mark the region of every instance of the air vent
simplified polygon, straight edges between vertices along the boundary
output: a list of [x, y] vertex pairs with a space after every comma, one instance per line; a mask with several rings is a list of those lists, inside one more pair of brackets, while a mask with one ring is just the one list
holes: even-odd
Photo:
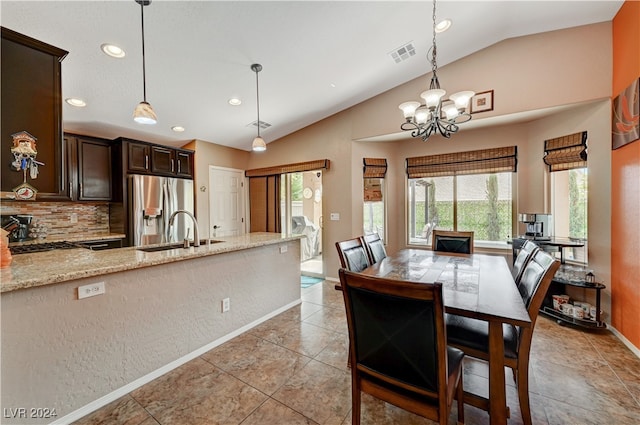
[[416, 54], [415, 49], [412, 42], [410, 42], [396, 49], [389, 53], [389, 56], [393, 59], [395, 63], [399, 63], [403, 61]]
[[[266, 129], [272, 126], [268, 123], [263, 121], [259, 121], [260, 125], [260, 129]], [[247, 127], [258, 127], [258, 122], [257, 120], [247, 125]]]

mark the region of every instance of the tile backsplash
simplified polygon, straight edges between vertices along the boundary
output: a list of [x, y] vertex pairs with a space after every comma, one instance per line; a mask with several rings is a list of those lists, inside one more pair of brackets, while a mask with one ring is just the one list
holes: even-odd
[[58, 239], [68, 236], [88, 236], [109, 233], [109, 203], [103, 203], [44, 202], [20, 202], [3, 200], [0, 205], [0, 213], [4, 215], [29, 214], [33, 216], [32, 224], [45, 229], [47, 237]]

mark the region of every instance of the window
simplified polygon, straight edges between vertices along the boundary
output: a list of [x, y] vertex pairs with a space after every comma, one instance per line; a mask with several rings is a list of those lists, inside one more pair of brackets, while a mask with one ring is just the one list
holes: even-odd
[[378, 233], [381, 239], [385, 240], [385, 191], [383, 178], [364, 178], [364, 190], [365, 192], [363, 214], [364, 212], [363, 220], [364, 234]]
[[551, 202], [554, 236], [561, 238], [572, 238], [584, 240], [584, 247], [571, 249], [565, 248], [565, 260], [572, 260], [587, 263], [587, 241], [588, 237], [587, 226], [587, 203], [588, 197], [587, 174], [587, 131], [576, 133], [552, 139], [545, 140], [545, 155], [543, 159], [548, 166], [551, 177]]
[[474, 232], [474, 245], [480, 245], [507, 248], [507, 239], [513, 235], [513, 177], [517, 169], [517, 146], [504, 147], [409, 158], [406, 161], [408, 180], [408, 240], [410, 244], [431, 245], [431, 232], [435, 229]]
[[408, 179], [409, 244], [427, 245], [431, 243], [431, 233], [433, 229], [461, 231], [473, 231], [476, 245], [494, 245], [498, 243], [506, 245], [506, 239], [512, 235], [513, 212], [512, 214], [513, 198], [512, 172], [492, 173]]
[[580, 239], [585, 241], [585, 247], [570, 249], [565, 248], [565, 259], [587, 263], [587, 247], [586, 243], [588, 235], [587, 227], [588, 223], [587, 209], [588, 193], [587, 176], [588, 178], [587, 167], [553, 172], [551, 175], [552, 213], [554, 223], [554, 237]]
[[363, 168], [364, 190], [363, 199], [364, 203], [363, 208], [363, 228], [364, 234], [368, 234], [377, 233], [384, 242], [386, 239], [386, 211], [385, 200], [386, 196], [385, 191], [385, 178], [387, 167], [387, 160], [384, 158], [363, 158]]

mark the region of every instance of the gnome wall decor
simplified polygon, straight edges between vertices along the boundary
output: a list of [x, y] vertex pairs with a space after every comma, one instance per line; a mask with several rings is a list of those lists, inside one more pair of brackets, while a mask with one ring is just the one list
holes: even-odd
[[22, 200], [35, 200], [37, 189], [27, 182], [27, 173], [32, 180], [37, 178], [38, 174], [38, 166], [44, 166], [44, 163], [36, 161], [37, 151], [36, 145], [37, 139], [26, 131], [22, 131], [12, 135], [13, 141], [13, 145], [11, 149], [14, 159], [11, 165], [14, 170], [23, 172], [23, 183], [12, 189], [17, 199]]

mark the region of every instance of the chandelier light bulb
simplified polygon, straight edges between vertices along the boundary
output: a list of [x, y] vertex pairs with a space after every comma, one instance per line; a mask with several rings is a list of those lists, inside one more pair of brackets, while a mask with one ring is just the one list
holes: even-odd
[[430, 110], [434, 110], [438, 106], [441, 99], [446, 93], [446, 91], [441, 89], [431, 89], [422, 93], [421, 96], [425, 101], [427, 106]]
[[405, 102], [399, 105], [399, 110], [400, 108], [403, 112], [405, 118], [412, 118], [415, 114], [416, 110], [420, 105], [420, 103], [415, 101], [408, 101], [410, 102]]
[[427, 109], [426, 108], [422, 108], [418, 110], [417, 110], [415, 115], [415, 119], [416, 123], [421, 124], [426, 124], [429, 120], [431, 116], [431, 112]]
[[455, 102], [456, 108], [460, 110], [466, 110], [468, 107], [470, 99], [476, 94], [472, 91], [462, 91], [452, 94], [450, 97], [451, 100]]

